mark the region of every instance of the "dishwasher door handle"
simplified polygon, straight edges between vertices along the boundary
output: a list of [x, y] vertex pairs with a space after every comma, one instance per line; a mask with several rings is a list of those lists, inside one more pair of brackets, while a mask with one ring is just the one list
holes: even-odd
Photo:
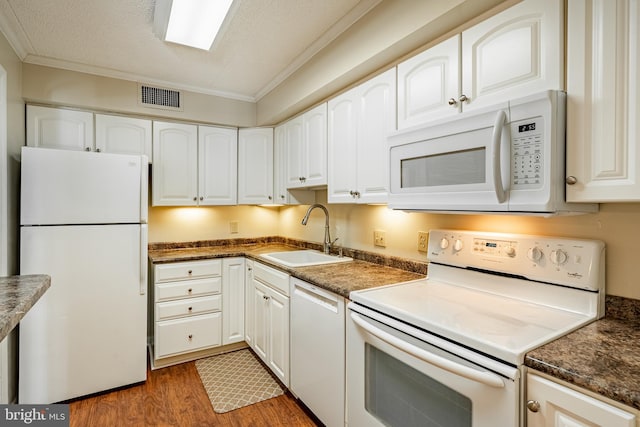
[[294, 286], [293, 295], [299, 297], [333, 312], [338, 313], [339, 309], [338, 297], [314, 286], [303, 282], [295, 281]]
[[504, 388], [504, 382], [500, 377], [492, 373], [480, 371], [457, 363], [453, 361], [429, 352], [413, 345], [382, 330], [367, 322], [358, 313], [351, 313], [351, 318], [356, 324], [367, 332], [394, 347], [412, 356], [439, 368], [454, 374], [494, 388]]

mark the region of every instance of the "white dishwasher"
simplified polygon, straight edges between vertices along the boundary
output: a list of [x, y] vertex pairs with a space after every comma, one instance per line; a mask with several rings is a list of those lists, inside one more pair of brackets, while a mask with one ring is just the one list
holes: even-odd
[[340, 296], [295, 278], [291, 278], [291, 301], [290, 324], [291, 330], [290, 389], [327, 427], [344, 426], [345, 420], [345, 299]]

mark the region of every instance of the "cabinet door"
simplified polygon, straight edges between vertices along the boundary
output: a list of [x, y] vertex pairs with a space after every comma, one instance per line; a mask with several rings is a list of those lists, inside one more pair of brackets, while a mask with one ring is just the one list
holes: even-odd
[[278, 378], [282, 381], [285, 386], [289, 387], [289, 344], [290, 340], [289, 331], [289, 298], [271, 289], [268, 289], [268, 305], [269, 309], [268, 318], [270, 334], [268, 345], [268, 364]]
[[527, 410], [527, 426], [532, 427], [636, 427], [636, 416], [629, 412], [622, 410], [557, 383], [547, 380], [536, 375], [528, 374], [527, 379], [527, 392], [528, 406], [539, 404], [537, 411]]
[[304, 183], [306, 187], [322, 186], [327, 184], [327, 104], [323, 103], [309, 111], [303, 115], [303, 133], [304, 147], [302, 159]]
[[354, 193], [357, 189], [357, 148], [358, 134], [357, 129], [359, 88], [354, 88], [328, 101], [328, 155], [329, 159], [328, 168], [328, 203], [355, 203]]
[[224, 345], [243, 341], [245, 336], [244, 329], [244, 325], [245, 285], [244, 281], [245, 275], [245, 267], [244, 258], [226, 258], [223, 260], [222, 295], [223, 300], [222, 337], [222, 344]]
[[460, 34], [449, 39], [399, 64], [397, 68], [398, 76], [398, 88], [397, 125], [398, 129], [403, 129], [460, 113], [459, 97], [461, 93], [460, 88]]
[[288, 190], [287, 185], [287, 154], [288, 156], [287, 144], [286, 125], [282, 125], [274, 128], [274, 203], [283, 204], [310, 204], [315, 203], [315, 193], [311, 190], [296, 189]]
[[213, 127], [209, 126], [198, 126], [198, 204], [203, 205], [235, 205], [237, 201], [237, 129]]
[[462, 33], [462, 94], [468, 97], [461, 108], [466, 111], [550, 89], [564, 89], [564, 2], [560, 0], [525, 0], [470, 28]]
[[608, 202], [640, 200], [640, 154], [638, 134], [640, 91], [640, 44], [637, 35], [640, 30], [640, 10], [637, 0], [573, 0], [568, 3], [567, 116], [567, 176], [574, 177], [577, 182], [566, 187], [566, 196], [568, 202]]
[[95, 141], [96, 151], [123, 154], [146, 155], [150, 162], [152, 161], [152, 122], [149, 120], [119, 116], [95, 114], [95, 122], [96, 136]]
[[304, 185], [303, 155], [304, 151], [303, 130], [303, 124], [302, 115], [286, 122], [283, 126], [284, 132], [283, 138], [286, 140], [285, 151], [286, 188], [298, 188]]
[[85, 151], [92, 151], [94, 146], [93, 113], [31, 105], [27, 105], [26, 118], [26, 128], [27, 146], [36, 147]]
[[266, 286], [254, 279], [253, 282], [253, 300], [252, 304], [253, 312], [253, 333], [252, 348], [255, 352], [265, 363], [269, 364], [268, 359], [268, 351], [270, 329], [269, 320], [269, 291]]
[[253, 281], [253, 261], [246, 258], [245, 263], [245, 340], [250, 347], [253, 348], [254, 324], [254, 309], [255, 287]]
[[197, 127], [193, 125], [159, 122], [153, 122], [153, 151], [152, 202], [154, 206], [166, 205], [189, 206], [197, 205], [197, 142]]
[[357, 161], [357, 201], [361, 203], [386, 203], [388, 199], [390, 177], [389, 176], [389, 149], [386, 137], [395, 130], [396, 120], [395, 108], [396, 104], [396, 73], [394, 68], [362, 84], [360, 89], [359, 106]]
[[238, 204], [268, 204], [273, 202], [273, 128], [255, 128], [251, 129], [239, 129], [238, 163]]

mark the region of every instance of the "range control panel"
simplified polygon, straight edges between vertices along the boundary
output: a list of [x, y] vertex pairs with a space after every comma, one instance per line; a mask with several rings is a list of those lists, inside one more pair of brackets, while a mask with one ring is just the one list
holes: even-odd
[[517, 234], [491, 233], [450, 230], [430, 230], [428, 254], [429, 261], [458, 267], [471, 268], [524, 277], [528, 279], [596, 291], [603, 287], [605, 246], [601, 241]]

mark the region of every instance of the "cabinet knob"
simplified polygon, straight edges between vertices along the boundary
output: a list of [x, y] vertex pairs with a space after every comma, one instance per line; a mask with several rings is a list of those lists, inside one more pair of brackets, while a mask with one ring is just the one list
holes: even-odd
[[274, 198], [272, 196], [268, 196], [268, 200], [272, 200]]
[[197, 197], [193, 197], [193, 201], [197, 201]]
[[92, 150], [91, 149], [90, 147], [86, 147], [85, 150], [86, 151], [88, 152]]
[[192, 274], [192, 270], [188, 270], [188, 274], [191, 275]]
[[530, 411], [535, 413], [539, 411], [541, 406], [539, 402], [534, 400], [528, 400], [527, 403], [527, 407]]
[[192, 288], [189, 288], [188, 291], [189, 294], [193, 293], [192, 292]]
[[457, 102], [454, 98], [450, 98], [448, 101], [448, 104], [452, 106], [454, 106], [458, 103]]
[[192, 312], [193, 308], [194, 307], [188, 307], [188, 311], [191, 312]]
[[574, 176], [568, 176], [566, 179], [566, 184], [569, 185], [575, 185], [578, 181], [576, 177]]
[[192, 334], [189, 334], [188, 337], [189, 340], [192, 340], [193, 336]]
[[201, 201], [203, 201], [203, 196], [202, 196], [198, 199]]
[[469, 99], [465, 94], [463, 94], [459, 97], [459, 101], [461, 102], [465, 102], [470, 100]]
[[100, 148], [96, 148], [96, 150], [95, 151], [99, 153], [100, 152], [101, 152]]
[[285, 195], [280, 195], [280, 197], [283, 201], [285, 199]]

